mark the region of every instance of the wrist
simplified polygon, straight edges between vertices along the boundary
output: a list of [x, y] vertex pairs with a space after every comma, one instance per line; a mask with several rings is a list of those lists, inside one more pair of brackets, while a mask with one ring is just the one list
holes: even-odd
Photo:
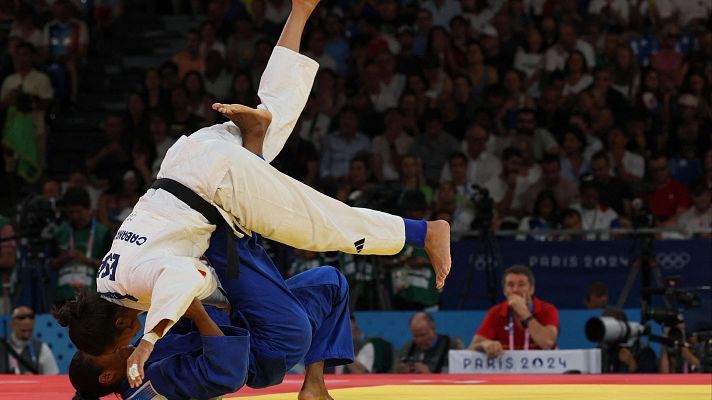
[[524, 328], [528, 328], [529, 323], [534, 320], [534, 316], [532, 314], [528, 314], [530, 315], [524, 318], [520, 321], [522, 325]]

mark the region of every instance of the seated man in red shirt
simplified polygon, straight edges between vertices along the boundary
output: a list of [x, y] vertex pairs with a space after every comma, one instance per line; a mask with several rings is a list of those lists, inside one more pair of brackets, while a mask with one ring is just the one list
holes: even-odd
[[533, 274], [527, 266], [515, 265], [504, 271], [503, 288], [506, 300], [490, 309], [468, 348], [472, 350], [484, 351], [490, 358], [498, 357], [506, 350], [555, 349], [559, 328], [559, 321], [558, 310], [551, 304], [534, 297], [535, 281]]
[[655, 216], [659, 226], [668, 227], [675, 227], [680, 216], [688, 210], [691, 204], [691, 198], [687, 187], [672, 178], [669, 169], [668, 160], [665, 155], [653, 155], [648, 162], [650, 179], [655, 188], [653, 192], [647, 195], [647, 199], [651, 213]]

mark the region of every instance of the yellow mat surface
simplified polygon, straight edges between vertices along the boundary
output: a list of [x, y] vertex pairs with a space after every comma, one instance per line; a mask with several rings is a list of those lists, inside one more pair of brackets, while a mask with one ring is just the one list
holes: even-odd
[[[626, 400], [712, 400], [712, 386], [696, 385], [578, 385], [571, 384], [567, 385], [414, 385], [406, 386], [402, 385], [367, 387], [329, 390], [334, 400], [393, 400], [397, 399], [418, 400], [562, 400], [601, 400], [605, 399]], [[297, 393], [287, 393], [235, 398], [231, 399], [286, 400], [296, 400]]]

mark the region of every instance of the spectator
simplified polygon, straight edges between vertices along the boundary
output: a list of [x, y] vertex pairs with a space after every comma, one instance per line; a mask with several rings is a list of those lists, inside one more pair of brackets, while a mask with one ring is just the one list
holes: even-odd
[[611, 166], [611, 172], [628, 184], [636, 183], [641, 181], [645, 173], [645, 161], [642, 156], [631, 152], [627, 149], [629, 138], [620, 128], [615, 128], [608, 132], [607, 138], [607, 142], [609, 150], [609, 159]]
[[66, 182], [63, 182], [62, 187], [62, 193], [64, 193], [71, 188], [81, 188], [85, 190], [89, 193], [92, 213], [93, 213], [97, 210], [98, 200], [103, 191], [95, 186], [94, 182], [90, 182], [89, 177], [84, 169], [79, 168], [71, 171]]
[[545, 54], [545, 70], [549, 73], [558, 70], [564, 70], [566, 61], [571, 53], [576, 50], [580, 51], [585, 59], [586, 65], [595, 65], [595, 54], [593, 48], [586, 42], [578, 38], [578, 34], [574, 25], [569, 22], [563, 22], [559, 28], [559, 38], [556, 44], [548, 49]]
[[323, 136], [327, 134], [331, 120], [329, 116], [319, 110], [318, 100], [312, 91], [309, 97], [299, 120], [300, 122], [299, 126], [295, 129], [295, 133], [305, 140], [312, 144], [316, 150], [320, 149]]
[[558, 209], [554, 193], [548, 190], [544, 190], [537, 196], [532, 215], [522, 218], [519, 225], [518, 230], [525, 232], [532, 232], [527, 235], [521, 234], [517, 236], [517, 240], [524, 240], [528, 238], [536, 240], [550, 240], [551, 236], [535, 232], [540, 231], [544, 231], [556, 228], [558, 214], [557, 211]]
[[[472, 125], [466, 132], [462, 147], [468, 159], [467, 168], [467, 182], [479, 185], [484, 186], [490, 178], [499, 174], [502, 169], [502, 165], [499, 159], [494, 155], [488, 152], [486, 145], [490, 135], [481, 127], [477, 125]], [[452, 180], [452, 175], [449, 165], [445, 164], [440, 176], [442, 180]]]
[[449, 28], [450, 20], [456, 16], [461, 15], [462, 12], [460, 2], [453, 0], [427, 0], [422, 3], [422, 8], [429, 11], [432, 15], [433, 25]]
[[558, 311], [555, 306], [534, 296], [535, 286], [534, 276], [528, 267], [521, 265], [515, 265], [504, 271], [503, 286], [504, 294], [507, 299], [501, 303], [490, 308], [485, 318], [473, 338], [468, 349], [482, 351], [490, 358], [499, 357], [506, 350], [555, 349], [559, 330], [559, 318]]
[[95, 290], [96, 284], [96, 271], [101, 263], [101, 259], [109, 249], [113, 238], [109, 232], [109, 228], [91, 216], [89, 194], [83, 188], [70, 188], [64, 195], [62, 201], [67, 213], [68, 221], [58, 227], [55, 236], [59, 250], [59, 254], [50, 260], [50, 266], [58, 272], [58, 278], [54, 301], [58, 306], [72, 299], [80, 288]]
[[584, 175], [590, 173], [590, 168], [589, 161], [582, 156], [586, 145], [586, 137], [578, 128], [572, 126], [567, 129], [563, 136], [563, 150], [564, 156], [560, 157], [561, 163], [561, 173], [563, 178], [573, 182], [578, 181]]
[[132, 144], [140, 140], [146, 140], [148, 137], [148, 127], [149, 123], [147, 113], [147, 109], [145, 100], [139, 93], [131, 93], [128, 97], [127, 105], [126, 109], [123, 113], [124, 124], [126, 133]]
[[455, 232], [462, 233], [471, 230], [471, 225], [475, 217], [472, 205], [468, 198], [458, 194], [456, 187], [452, 181], [442, 181], [438, 187], [435, 200], [433, 206], [433, 210], [443, 210], [449, 212], [452, 216], [451, 228]]
[[661, 49], [651, 57], [650, 64], [658, 73], [660, 78], [662, 87], [671, 91], [674, 90], [683, 61], [683, 55], [677, 50], [677, 44], [681, 34], [678, 27], [671, 24], [663, 29], [661, 33]]
[[578, 189], [575, 183], [561, 177], [561, 166], [559, 158], [554, 155], [549, 155], [544, 157], [541, 163], [542, 175], [540, 179], [523, 193], [519, 201], [527, 212], [531, 212], [537, 196], [543, 190], [549, 190], [553, 191], [556, 197], [556, 202], [560, 209], [566, 209], [579, 198]]
[[530, 140], [535, 160], [541, 160], [545, 154], [560, 154], [561, 150], [557, 141], [548, 129], [544, 128], [539, 128], [536, 119], [536, 113], [534, 109], [528, 108], [522, 108], [517, 112], [516, 121], [516, 127], [514, 134], [526, 137]]
[[[606, 344], [602, 346], [603, 358], [604, 372], [609, 373], [657, 373], [657, 359], [654, 351], [638, 338], [634, 338], [626, 343], [619, 344], [619, 343]], [[606, 309], [603, 314], [604, 317], [611, 317], [623, 322], [627, 322], [627, 316], [622, 311], [615, 309]]]
[[686, 212], [691, 203], [690, 196], [687, 188], [672, 178], [669, 171], [668, 158], [663, 155], [653, 155], [649, 161], [649, 175], [655, 190], [646, 196], [651, 212], [655, 217], [659, 226], [676, 226], [679, 216]]
[[[620, 221], [617, 213], [613, 209], [601, 205], [598, 186], [594, 181], [583, 181], [580, 186], [580, 203], [574, 204], [570, 207], [580, 212], [583, 229], [596, 231], [607, 230], [620, 227]], [[591, 233], [585, 237], [590, 240], [598, 239], [609, 240], [611, 236], [607, 233]]]
[[16, 264], [16, 241], [12, 239], [15, 235], [13, 227], [9, 220], [0, 214], [0, 238], [6, 239], [0, 242], [0, 286], [2, 291], [0, 297], [0, 314], [5, 314], [10, 311], [11, 289], [11, 276]]
[[150, 113], [149, 120], [149, 133], [152, 147], [155, 154], [155, 158], [151, 165], [151, 174], [154, 179], [157, 175], [161, 164], [168, 150], [176, 141], [176, 140], [168, 136], [168, 124], [164, 116], [158, 112]]
[[597, 281], [590, 284], [586, 290], [586, 294], [585, 296], [584, 303], [587, 309], [594, 310], [601, 309], [599, 310], [604, 310], [608, 307], [609, 299], [609, 290], [608, 286], [604, 282]]
[[253, 0], [251, 3], [251, 8], [252, 12], [251, 15], [255, 31], [261, 36], [271, 38], [276, 37], [279, 33], [280, 26], [267, 18], [267, 13], [266, 0]]
[[188, 92], [184, 86], [178, 86], [171, 90], [170, 103], [170, 108], [168, 114], [168, 120], [169, 134], [172, 138], [177, 139], [181, 136], [186, 135], [190, 135], [203, 125], [204, 120], [191, 112], [189, 101]]
[[[583, 230], [582, 219], [580, 212], [574, 209], [570, 208], [563, 211], [562, 216], [561, 229], [565, 230], [578, 231]], [[567, 233], [559, 236], [559, 240], [583, 240], [583, 235], [579, 233]]]
[[355, 343], [357, 343], [354, 347], [355, 358], [353, 363], [347, 365], [348, 372], [352, 374], [375, 373], [388, 373], [392, 371], [393, 367], [394, 350], [391, 343], [379, 337], [366, 337], [357, 326], [355, 315], [351, 314], [350, 318], [352, 334]]
[[362, 152], [355, 155], [351, 160], [349, 164], [349, 172], [342, 184], [339, 188], [335, 197], [339, 200], [352, 206], [378, 208], [369, 202], [373, 201], [370, 192], [376, 188], [371, 170], [372, 158], [370, 154], [366, 152]]
[[[217, 119], [217, 113], [212, 109], [212, 105], [216, 100], [206, 92], [203, 75], [196, 71], [189, 71], [185, 76], [183, 80], [183, 85], [186, 90], [188, 107], [188, 111], [192, 114], [205, 121], [202, 123], [206, 126], [214, 125]], [[185, 134], [189, 134], [194, 131], [190, 131]]]
[[411, 190], [416, 190], [422, 192], [425, 197], [427, 205], [433, 201], [433, 189], [426, 183], [422, 169], [422, 164], [419, 158], [412, 154], [407, 154], [401, 159], [399, 171], [400, 175], [397, 186], [400, 192], [399, 199], [401, 199], [405, 193]]
[[448, 159], [448, 166], [450, 170], [452, 179], [451, 181], [456, 188], [458, 196], [465, 198], [469, 198], [473, 193], [473, 189], [471, 183], [467, 180], [468, 160], [466, 156], [461, 152], [454, 152]]
[[256, 107], [260, 102], [249, 72], [245, 71], [239, 71], [233, 76], [230, 87], [230, 94], [228, 103], [236, 104], [240, 104], [252, 107]]
[[521, 216], [522, 205], [518, 202], [521, 196], [529, 186], [523, 174], [522, 167], [522, 155], [517, 149], [510, 147], [505, 149], [502, 156], [503, 166], [500, 174], [494, 176], [485, 183], [484, 187], [488, 189], [491, 196], [495, 204], [495, 208], [497, 212], [501, 217], [512, 216]]
[[329, 69], [333, 71], [337, 71], [338, 65], [336, 61], [325, 51], [326, 45], [326, 36], [325, 32], [319, 29], [314, 29], [310, 34], [304, 54], [310, 58], [318, 62], [320, 69]]
[[109, 228], [112, 235], [118, 231], [121, 224], [131, 213], [140, 196], [143, 194], [145, 186], [140, 176], [134, 170], [127, 170], [122, 176], [120, 181], [114, 177], [110, 182], [110, 188], [99, 199], [97, 217], [98, 221]]
[[396, 70], [396, 58], [389, 50], [385, 50], [376, 57], [375, 61], [379, 66], [380, 71], [379, 80], [382, 91], [389, 94], [395, 101], [393, 106], [397, 106], [397, 99], [399, 99], [405, 88], [406, 84], [406, 77]]
[[408, 152], [411, 147], [414, 139], [406, 133], [403, 127], [403, 113], [395, 107], [386, 111], [385, 116], [385, 131], [380, 135], [375, 137], [372, 144], [372, 150], [374, 157], [374, 173], [378, 181], [393, 181], [399, 179], [398, 167], [403, 156]]
[[217, 51], [221, 56], [225, 57], [226, 53], [226, 45], [219, 39], [217, 28], [211, 21], [205, 20], [200, 27], [200, 32], [201, 42], [199, 46], [199, 53], [201, 57], [205, 58], [210, 51]]
[[186, 45], [184, 50], [174, 55], [172, 60], [178, 67], [178, 76], [182, 81], [188, 72], [194, 70], [204, 74], [205, 67], [204, 58], [200, 53], [201, 37], [200, 32], [194, 29], [188, 31], [186, 38]]
[[622, 94], [627, 101], [632, 102], [635, 94], [638, 90], [640, 83], [640, 71], [632, 50], [629, 46], [618, 46], [616, 53], [615, 63], [613, 67], [612, 88]]
[[343, 179], [347, 175], [351, 159], [358, 153], [362, 151], [368, 151], [370, 148], [370, 139], [358, 130], [359, 126], [359, 121], [356, 111], [352, 108], [343, 108], [339, 116], [339, 121], [338, 130], [323, 137], [321, 148], [320, 177], [332, 177], [338, 179]]
[[596, 68], [593, 73], [593, 82], [587, 91], [591, 96], [594, 106], [598, 109], [609, 109], [613, 112], [614, 119], [617, 124], [623, 124], [628, 118], [628, 114], [630, 110], [629, 104], [626, 98], [612, 86], [612, 71], [602, 68]]
[[[319, 170], [319, 155], [313, 144], [295, 133], [290, 135], [285, 144], [285, 147], [272, 162], [273, 166], [282, 172], [308, 185], [313, 186], [316, 182]], [[301, 119], [294, 131], [299, 132], [301, 125], [305, 123]]]
[[124, 127], [124, 120], [119, 114], [108, 114], [105, 120], [104, 132], [104, 144], [87, 159], [85, 163], [88, 172], [93, 173], [103, 179], [107, 179], [112, 176], [120, 175], [129, 167], [131, 140], [126, 134]]
[[230, 36], [227, 43], [227, 54], [225, 58], [231, 70], [244, 70], [248, 68], [254, 54], [254, 49], [257, 42], [261, 37], [256, 34], [253, 23], [249, 16], [245, 15], [238, 15], [234, 22], [234, 32]]
[[[51, 63], [65, 69], [69, 77], [69, 97], [71, 101], [77, 102], [79, 87], [79, 67], [87, 53], [88, 45], [88, 32], [86, 24], [82, 21], [72, 17], [72, 4], [67, 0], [56, 0], [52, 7], [54, 19], [46, 24], [43, 29], [44, 40], [43, 52]], [[67, 80], [59, 77], [62, 82]]]
[[706, 150], [705, 155], [703, 159], [703, 177], [697, 182], [703, 185], [712, 191], [712, 148]]
[[0, 346], [0, 372], [8, 374], [26, 375], [30, 374], [53, 375], [59, 374], [59, 370], [52, 351], [47, 344], [33, 337], [35, 325], [35, 313], [30, 307], [20, 306], [13, 310], [10, 325], [11, 333], [9, 338], [0, 338], [2, 342]]
[[537, 98], [540, 94], [539, 82], [544, 70], [544, 48], [541, 34], [537, 28], [532, 25], [526, 29], [527, 37], [526, 41], [522, 46], [518, 48], [515, 54], [514, 65], [515, 69], [524, 73], [526, 78], [524, 86], [528, 95]]
[[[700, 183], [692, 189], [692, 206], [680, 216], [677, 222], [678, 228], [682, 230], [687, 237], [697, 237], [712, 238], [712, 234], [709, 230], [712, 226], [712, 191]], [[708, 230], [708, 232], [694, 232], [701, 229]]]
[[[31, 145], [37, 148], [36, 159], [32, 160], [27, 159], [28, 155], [22, 155], [25, 162], [34, 163], [35, 173], [39, 173], [45, 162], [45, 142], [47, 137], [46, 112], [54, 96], [54, 92], [48, 76], [33, 67], [33, 58], [36, 51], [31, 44], [22, 42], [16, 46], [13, 57], [15, 72], [4, 79], [0, 93], [0, 110], [7, 110], [5, 128], [23, 136], [29, 135], [36, 137], [36, 142]], [[19, 149], [19, 143], [10, 140], [11, 132], [7, 132], [5, 138], [5, 145], [12, 150]]]
[[147, 107], [152, 110], [167, 108], [169, 95], [165, 88], [162, 85], [162, 76], [158, 69], [150, 68], [144, 73], [143, 94]]
[[456, 140], [451, 134], [444, 132], [441, 117], [439, 112], [434, 110], [429, 110], [424, 117], [425, 131], [415, 138], [411, 150], [411, 152], [422, 160], [424, 173], [426, 180], [430, 183], [438, 182], [447, 160], [450, 155], [458, 149], [458, 145]]
[[632, 194], [629, 186], [619, 178], [611, 175], [609, 159], [606, 153], [602, 151], [593, 155], [590, 165], [592, 180], [599, 188], [600, 202], [605, 206], [610, 207], [620, 215], [630, 215], [630, 202], [632, 198]]
[[231, 91], [233, 76], [224, 65], [224, 58], [216, 51], [212, 50], [207, 52], [205, 59], [205, 66], [204, 83], [206, 93], [218, 102], [223, 102], [231, 97]]
[[403, 346], [398, 355], [399, 364], [397, 369], [399, 373], [446, 373], [448, 368], [448, 354], [449, 350], [458, 350], [464, 347], [462, 341], [458, 338], [437, 333], [436, 325], [430, 314], [423, 312], [418, 312], [411, 317], [409, 324], [412, 335], [412, 339]]
[[464, 72], [469, 78], [472, 84], [471, 93], [476, 105], [481, 104], [484, 99], [485, 87], [498, 83], [498, 74], [496, 69], [492, 66], [485, 64], [485, 61], [481, 45], [473, 41], [468, 44], [466, 57], [467, 63]]
[[575, 50], [569, 53], [565, 63], [564, 73], [565, 75], [565, 84], [563, 88], [562, 95], [565, 99], [570, 96], [576, 95], [587, 89], [593, 82], [593, 78], [589, 73], [589, 66], [584, 55], [581, 51]]
[[42, 31], [38, 29], [33, 20], [32, 10], [26, 7], [21, 8], [17, 14], [10, 31], [9, 36], [18, 38], [22, 41], [29, 43], [36, 49], [41, 48], [44, 44]]

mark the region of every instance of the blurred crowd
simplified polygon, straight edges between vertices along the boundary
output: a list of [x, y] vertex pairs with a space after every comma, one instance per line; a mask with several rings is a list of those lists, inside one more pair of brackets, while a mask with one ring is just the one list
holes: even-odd
[[[456, 234], [484, 229], [517, 230], [519, 240], [612, 239], [608, 229], [622, 227], [659, 227], [675, 229], [665, 237], [710, 237], [712, 218], [712, 2], [675, 0], [324, 0], [310, 20], [301, 51], [321, 64], [314, 88], [295, 131], [274, 164], [281, 171], [351, 205], [380, 209], [412, 218], [449, 220]], [[81, 73], [92, 60], [92, 47], [109, 35], [119, 35], [117, 25], [135, 2], [116, 0], [0, 0], [0, 69], [4, 172], [8, 182], [31, 186], [48, 201], [62, 203], [64, 219], [56, 234], [58, 248], [49, 261], [68, 287], [91, 282], [94, 271], [122, 221], [157, 174], [163, 156], [178, 137], [225, 120], [210, 108], [213, 101], [257, 106], [257, 85], [290, 8], [290, 0], [233, 0], [149, 1], [145, 7], [157, 15], [192, 14], [196, 28], [185, 32], [183, 49], [159, 64], [146, 69], [122, 112], [108, 112], [102, 125], [103, 143], [65, 167], [69, 174], [47, 169], [49, 113], [82, 113]], [[395, 257], [379, 258], [292, 251], [273, 245], [272, 250], [286, 276], [327, 263], [336, 264], [350, 277], [358, 308], [423, 308], [436, 305], [439, 298], [426, 254], [409, 246]], [[8, 272], [16, 262], [14, 241], [3, 241], [0, 268]], [[377, 292], [370, 285], [386, 266], [390, 283]], [[0, 219], [3, 237], [13, 236], [11, 219]], [[3, 273], [4, 290], [9, 290], [9, 273]], [[564, 229], [575, 233], [551, 234], [550, 229]]]

